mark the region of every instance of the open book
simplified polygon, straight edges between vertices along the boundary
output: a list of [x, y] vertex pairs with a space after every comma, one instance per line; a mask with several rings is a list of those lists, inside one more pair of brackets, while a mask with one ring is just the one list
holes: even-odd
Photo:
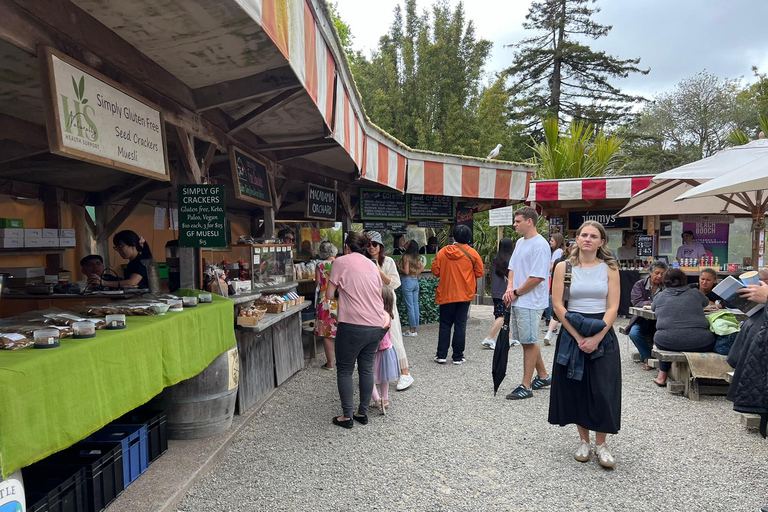
[[740, 296], [736, 291], [746, 286], [740, 281], [732, 276], [728, 276], [717, 285], [713, 290], [719, 296], [732, 305], [732, 307], [738, 309], [750, 317], [764, 308], [764, 304], [757, 303], [746, 299]]

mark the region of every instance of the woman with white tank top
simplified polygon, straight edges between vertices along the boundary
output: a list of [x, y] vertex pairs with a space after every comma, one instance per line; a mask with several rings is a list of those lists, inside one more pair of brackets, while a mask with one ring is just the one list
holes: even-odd
[[[595, 431], [595, 453], [601, 466], [611, 468], [616, 463], [605, 442], [607, 434], [617, 434], [620, 428], [621, 400], [621, 374], [619, 344], [612, 326], [617, 316], [620, 297], [620, 286], [618, 265], [605, 246], [608, 240], [604, 227], [597, 222], [587, 221], [576, 232], [577, 246], [571, 251], [572, 279], [567, 309], [563, 301], [564, 279], [566, 271], [566, 262], [559, 263], [555, 270], [552, 294], [553, 308], [563, 325], [557, 340], [556, 355], [552, 371], [552, 386], [550, 395], [549, 422], [561, 426], [577, 424], [580, 441], [573, 458], [581, 462], [588, 462], [591, 456], [590, 431]], [[568, 367], [556, 362], [564, 330], [574, 338], [585, 355], [583, 373], [580, 380], [568, 375]], [[566, 319], [566, 312], [581, 314], [584, 318], [601, 319], [606, 327], [593, 336], [585, 337]]]

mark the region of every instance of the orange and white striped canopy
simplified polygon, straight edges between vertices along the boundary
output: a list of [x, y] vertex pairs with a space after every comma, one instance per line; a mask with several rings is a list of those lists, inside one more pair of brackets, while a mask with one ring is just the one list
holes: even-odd
[[458, 197], [510, 200], [523, 200], [527, 195], [531, 173], [524, 170], [516, 170], [502, 169], [415, 159], [408, 159], [408, 185], [407, 192], [414, 194], [443, 195]]

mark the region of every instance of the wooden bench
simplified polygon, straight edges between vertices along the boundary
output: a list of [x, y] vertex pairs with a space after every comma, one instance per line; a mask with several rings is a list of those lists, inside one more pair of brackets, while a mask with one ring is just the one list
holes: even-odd
[[702, 394], [709, 395], [727, 395], [729, 387], [727, 380], [719, 381], [723, 384], [705, 384], [701, 382], [697, 378], [693, 377], [686, 357], [682, 352], [670, 351], [653, 348], [652, 355], [659, 361], [668, 362], [672, 363], [668, 376], [667, 386], [670, 393], [678, 394], [682, 392], [683, 396], [695, 401], [699, 401]]
[[[746, 428], [759, 428], [760, 422], [760, 415], [756, 414], [744, 413], [738, 413], [739, 415], [741, 425]], [[726, 381], [731, 384], [734, 374], [734, 370], [726, 373]]]

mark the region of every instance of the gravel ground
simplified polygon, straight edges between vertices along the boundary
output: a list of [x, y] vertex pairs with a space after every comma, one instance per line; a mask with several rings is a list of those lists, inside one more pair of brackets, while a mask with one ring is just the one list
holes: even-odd
[[[386, 417], [372, 411], [369, 424], [345, 430], [331, 424], [331, 418], [341, 413], [334, 374], [320, 369], [320, 360], [285, 384], [232, 445], [220, 464], [193, 487], [179, 506], [180, 511], [225, 510], [587, 510], [755, 511], [768, 504], [768, 445], [756, 431], [743, 428], [725, 397], [703, 397], [699, 403], [671, 394], [650, 382], [656, 372], [645, 372], [631, 360], [632, 342], [620, 333], [623, 371], [622, 431], [608, 440], [618, 465], [612, 471], [601, 468], [595, 459], [582, 465], [571, 457], [578, 438], [575, 427], [555, 427], [546, 422], [549, 390], [537, 391], [532, 399], [516, 402], [503, 399], [519, 383], [522, 372], [522, 348], [512, 347], [506, 380], [494, 398], [490, 371], [492, 352], [480, 346], [492, 318], [492, 307], [474, 306], [471, 317], [484, 319], [483, 325], [469, 325], [465, 366], [439, 365], [432, 362], [437, 340], [437, 329], [423, 330], [418, 337], [405, 340], [415, 384], [404, 392], [391, 392], [391, 410]], [[554, 346], [541, 348], [548, 368], [554, 357]]]

